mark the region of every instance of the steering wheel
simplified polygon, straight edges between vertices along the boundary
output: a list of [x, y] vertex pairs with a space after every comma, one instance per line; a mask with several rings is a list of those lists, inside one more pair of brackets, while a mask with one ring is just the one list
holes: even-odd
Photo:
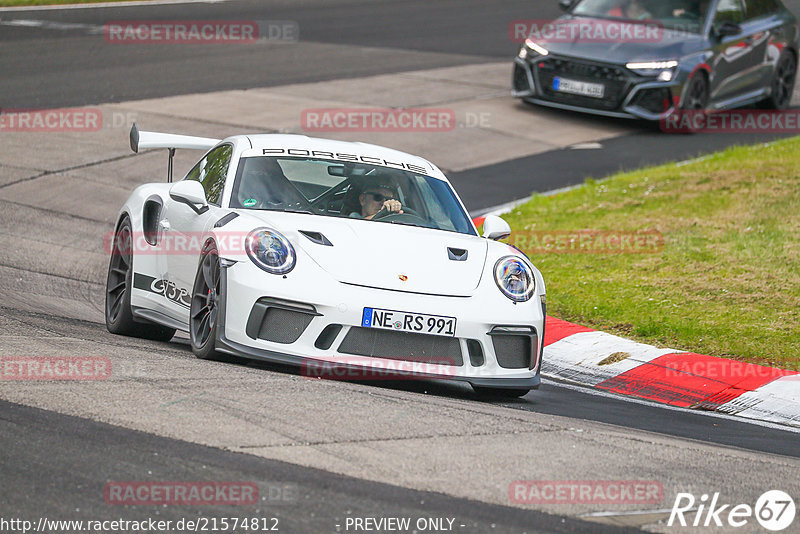
[[396, 211], [390, 211], [385, 208], [383, 208], [372, 217], [372, 220], [383, 219], [389, 217], [393, 215], [403, 215], [407, 214], [424, 220], [415, 210], [411, 209], [404, 205], [401, 205], [401, 211], [404, 213], [400, 213]]

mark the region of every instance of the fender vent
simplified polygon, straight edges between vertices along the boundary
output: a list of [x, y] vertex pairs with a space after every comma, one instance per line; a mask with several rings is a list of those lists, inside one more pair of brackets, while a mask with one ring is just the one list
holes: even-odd
[[142, 223], [144, 236], [147, 243], [153, 246], [157, 245], [158, 235], [157, 225], [161, 214], [162, 204], [160, 197], [152, 196], [146, 201], [143, 208]]
[[449, 246], [447, 249], [449, 259], [453, 261], [466, 261], [468, 256], [468, 251], [464, 249], [454, 248]]
[[320, 245], [327, 246], [334, 246], [322, 233], [313, 231], [309, 231], [299, 230], [299, 232], [313, 242]]
[[238, 217], [238, 214], [234, 212], [231, 212], [221, 218], [214, 224], [214, 228], [219, 228], [225, 226], [229, 222], [233, 220]]

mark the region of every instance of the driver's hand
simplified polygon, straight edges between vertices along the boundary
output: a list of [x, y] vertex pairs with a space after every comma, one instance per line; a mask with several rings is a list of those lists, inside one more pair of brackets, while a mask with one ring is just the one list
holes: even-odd
[[395, 199], [386, 200], [383, 205], [383, 209], [384, 209], [390, 212], [394, 212], [403, 213], [402, 209], [402, 205], [400, 201]]

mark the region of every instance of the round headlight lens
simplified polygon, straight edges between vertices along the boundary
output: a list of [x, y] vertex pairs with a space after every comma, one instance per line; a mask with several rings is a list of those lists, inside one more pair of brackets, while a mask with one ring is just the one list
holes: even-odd
[[270, 229], [256, 229], [249, 234], [246, 241], [246, 251], [251, 260], [260, 268], [272, 274], [286, 274], [294, 268], [296, 260], [295, 251], [291, 244], [282, 234]]
[[533, 294], [535, 289], [535, 279], [531, 268], [524, 262], [520, 258], [512, 256], [506, 256], [497, 261], [494, 268], [494, 275], [496, 283], [503, 294], [510, 299], [516, 302], [523, 302], [529, 300]]

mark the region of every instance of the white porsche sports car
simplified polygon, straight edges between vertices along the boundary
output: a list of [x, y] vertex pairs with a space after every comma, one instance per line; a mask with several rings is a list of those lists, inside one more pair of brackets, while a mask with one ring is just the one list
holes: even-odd
[[[170, 150], [168, 183], [148, 183], [137, 188], [122, 206], [113, 235], [106, 296], [106, 321], [109, 332], [168, 341], [177, 330], [188, 331], [193, 352], [202, 359], [251, 358], [296, 365], [317, 376], [372, 379], [384, 375], [466, 381], [482, 395], [519, 396], [539, 386], [545, 315], [545, 288], [542, 276], [522, 252], [498, 240], [510, 235], [509, 225], [498, 217], [486, 217], [482, 238], [444, 174], [426, 159], [373, 145], [277, 134], [235, 136], [222, 140], [138, 131], [135, 124], [130, 132], [132, 150], [163, 148]], [[183, 179], [172, 184], [172, 159], [176, 149], [202, 149], [205, 154]]]

